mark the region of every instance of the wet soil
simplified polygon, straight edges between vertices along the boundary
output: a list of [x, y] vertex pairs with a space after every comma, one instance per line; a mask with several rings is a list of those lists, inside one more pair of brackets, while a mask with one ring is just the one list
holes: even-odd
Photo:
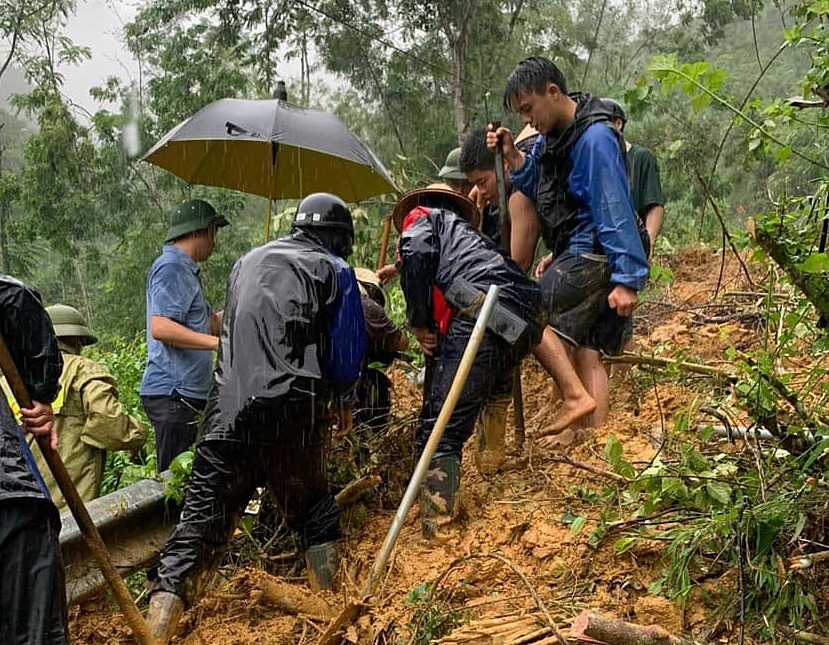
[[[529, 437], [536, 428], [528, 426], [526, 448], [515, 469], [484, 477], [477, 470], [470, 444], [464, 454], [460, 512], [439, 543], [422, 542], [416, 508], [409, 513], [385, 575], [371, 603], [344, 633], [344, 642], [386, 644], [411, 642], [413, 632], [436, 635], [452, 616], [467, 624], [443, 642], [554, 642], [541, 617], [534, 626], [539, 636], [510, 617], [527, 613], [548, 617], [565, 635], [572, 616], [587, 608], [645, 625], [657, 622], [672, 632], [698, 633], [718, 608], [717, 585], [733, 589], [733, 577], [727, 572], [699, 593], [693, 593], [684, 608], [647, 591], [663, 570], [665, 553], [662, 542], [643, 541], [621, 554], [615, 546], [621, 533], [598, 538], [593, 532], [618, 482], [606, 474], [611, 469], [602, 452], [611, 433], [622, 443], [626, 460], [638, 465], [647, 464], [673, 432], [679, 415], [688, 415], [692, 429], [697, 423], [713, 421], [699, 410], [708, 400], [723, 399], [722, 385], [703, 375], [668, 373], [662, 368], [635, 366], [624, 375], [614, 374], [610, 420], [603, 429], [575, 434], [562, 444], [540, 448]], [[747, 280], [738, 261], [699, 247], [662, 260], [674, 274], [669, 284], [652, 286], [637, 313], [636, 352], [727, 367], [726, 347], [755, 347], [764, 335], [756, 317], [747, 314], [762, 296]], [[268, 644], [315, 643], [326, 624], [319, 617], [288, 614], [262, 601], [262, 594], [250, 585], [249, 567], [262, 567], [307, 592], [301, 557], [297, 555], [259, 552], [241, 535], [207, 597], [185, 614], [174, 643]], [[394, 387], [396, 420], [385, 437], [334, 445], [334, 455], [363, 455], [357, 474], [382, 474], [385, 483], [343, 513], [344, 540], [340, 590], [321, 595], [335, 611], [357, 597], [388, 530], [411, 469], [412, 422], [420, 405], [420, 394], [405, 371], [397, 367], [390, 372]], [[131, 643], [121, 617], [106, 598], [72, 609], [71, 630], [76, 643]], [[549, 400], [549, 379], [531, 356], [523, 364], [525, 415], [529, 421]], [[502, 640], [474, 640], [474, 626], [509, 625], [515, 635]], [[429, 603], [422, 602], [426, 584], [441, 582]], [[759, 267], [751, 267], [755, 283], [768, 279]], [[593, 466], [593, 471], [567, 463], [565, 459]], [[734, 405], [732, 414], [737, 423], [741, 413]], [[513, 444], [511, 421], [507, 443]]]

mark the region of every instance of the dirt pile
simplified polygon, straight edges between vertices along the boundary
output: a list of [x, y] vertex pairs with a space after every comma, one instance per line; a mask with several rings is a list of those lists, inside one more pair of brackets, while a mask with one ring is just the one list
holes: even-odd
[[[598, 432], [580, 433], [562, 444], [541, 447], [529, 441], [521, 467], [484, 478], [477, 472], [470, 445], [464, 453], [460, 515], [448, 531], [449, 539], [438, 545], [422, 543], [416, 509], [410, 513], [372, 606], [346, 632], [347, 642], [384, 644], [422, 642], [443, 635], [444, 643], [501, 642], [554, 643], [556, 629], [563, 630], [580, 610], [587, 608], [645, 625], [655, 622], [674, 632], [698, 630], [717, 606], [717, 592], [692, 594], [684, 610], [648, 590], [663, 572], [665, 549], [660, 541], [641, 541], [622, 553], [615, 544], [627, 527], [623, 525], [596, 533], [600, 518], [618, 483], [602, 451], [611, 434], [624, 446], [625, 459], [638, 466], [647, 464], [672, 433], [678, 415], [691, 414], [696, 424], [699, 408], [712, 396], [713, 381], [706, 376], [669, 379], [662, 368], [636, 367], [615, 379], [610, 422]], [[738, 262], [701, 248], [680, 253], [667, 262], [674, 276], [666, 286], [654, 287], [637, 313], [637, 352], [659, 355], [668, 346], [676, 359], [724, 365], [726, 347], [749, 347], [758, 342], [757, 318], [746, 305], [761, 298]], [[411, 467], [410, 450], [412, 426], [421, 398], [408, 374], [397, 368], [391, 371], [399, 420], [380, 443], [382, 452], [373, 456], [374, 471], [384, 477], [384, 484], [374, 493], [342, 514], [345, 533], [341, 592], [322, 597], [336, 611], [358, 595], [389, 527]], [[176, 642], [189, 644], [314, 643], [325, 626], [321, 617], [275, 609], [250, 582], [249, 572], [227, 564], [209, 596], [185, 614]], [[101, 601], [73, 610], [71, 629], [77, 643], [129, 643], [121, 617]], [[526, 417], [529, 421], [549, 400], [549, 380], [531, 357], [522, 367]], [[262, 559], [260, 563], [300, 592], [306, 588], [297, 554], [278, 561]], [[370, 446], [352, 439], [334, 449], [352, 455]]]

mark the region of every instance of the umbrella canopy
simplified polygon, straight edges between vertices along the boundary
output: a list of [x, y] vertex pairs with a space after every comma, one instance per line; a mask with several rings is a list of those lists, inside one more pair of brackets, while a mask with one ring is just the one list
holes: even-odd
[[366, 198], [397, 190], [388, 172], [370, 149], [362, 142], [333, 114], [299, 107], [281, 100], [222, 99], [209, 104], [170, 131], [144, 156], [144, 160], [167, 170], [189, 183], [229, 188], [273, 199], [300, 198], [314, 192], [333, 192], [347, 202], [356, 202]]

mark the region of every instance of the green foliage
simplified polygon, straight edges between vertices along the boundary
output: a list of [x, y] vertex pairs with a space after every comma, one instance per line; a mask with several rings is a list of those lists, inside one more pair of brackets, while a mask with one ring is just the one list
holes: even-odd
[[417, 585], [407, 594], [406, 601], [407, 605], [414, 607], [414, 614], [408, 625], [411, 635], [409, 642], [415, 645], [428, 645], [469, 620], [462, 617], [444, 602], [434, 598], [432, 585], [424, 582]]

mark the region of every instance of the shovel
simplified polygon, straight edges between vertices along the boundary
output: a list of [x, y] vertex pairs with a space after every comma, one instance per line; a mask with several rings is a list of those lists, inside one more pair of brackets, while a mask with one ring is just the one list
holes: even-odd
[[[137, 608], [127, 587], [114, 565], [104, 543], [81, 498], [58, 452], [51, 448], [49, 435], [36, 435], [36, 440], [45, 459], [82, 533], [87, 546], [112, 590], [117, 602], [125, 617], [139, 645], [154, 645], [158, 642], [153, 638], [143, 617]], [[20, 407], [28, 408], [32, 407], [32, 401], [2, 335], [0, 335], [0, 366]]]
[[446, 399], [398, 508], [388, 533], [366, 581], [360, 602], [350, 602], [332, 622], [320, 638], [316, 645], [335, 645], [341, 642], [340, 633], [343, 627], [354, 621], [366, 607], [369, 600], [374, 594], [378, 583], [386, 568], [390, 556], [406, 517], [414, 502], [423, 479], [462, 391], [486, 330], [487, 322], [498, 299], [500, 286], [490, 286]]

